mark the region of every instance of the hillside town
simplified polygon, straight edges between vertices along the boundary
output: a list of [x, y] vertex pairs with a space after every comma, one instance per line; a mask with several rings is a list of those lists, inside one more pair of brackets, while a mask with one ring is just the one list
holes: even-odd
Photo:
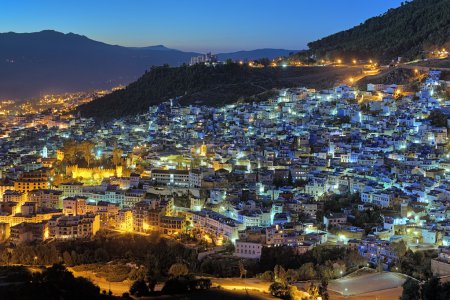
[[440, 80], [440, 71], [429, 71], [416, 91], [397, 84], [368, 84], [364, 91], [345, 85], [327, 90], [300, 88], [281, 89], [277, 96], [262, 102], [233, 104], [221, 107], [181, 106], [177, 98], [149, 108], [146, 114], [118, 119], [110, 123], [97, 123], [92, 119], [49, 111], [17, 115], [10, 114], [0, 115], [0, 228], [2, 242], [9, 247], [25, 244], [69, 240], [89, 239], [103, 230], [125, 233], [150, 234], [156, 232], [171, 239], [197, 241], [207, 255], [227, 245], [234, 246], [234, 257], [259, 260], [264, 249], [285, 246], [297, 254], [305, 253], [318, 245], [354, 248], [372, 266], [390, 270], [397, 267], [397, 243], [403, 243], [413, 251], [438, 250], [431, 266], [434, 275], [450, 275], [450, 152], [448, 136], [450, 101], [442, 92], [450, 83]]

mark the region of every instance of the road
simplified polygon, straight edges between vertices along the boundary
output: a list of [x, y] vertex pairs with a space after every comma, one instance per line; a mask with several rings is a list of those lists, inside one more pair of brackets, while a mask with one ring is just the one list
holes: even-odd
[[126, 280], [122, 282], [110, 282], [106, 280], [106, 279], [102, 277], [96, 276], [94, 272], [88, 271], [76, 271], [71, 268], [67, 268], [74, 274], [75, 277], [84, 277], [88, 279], [95, 284], [99, 286], [101, 291], [105, 290], [107, 293], [110, 289], [112, 291], [113, 295], [120, 296], [124, 293], [129, 291], [130, 285], [131, 287], [132, 281], [130, 280]]
[[346, 299], [363, 300], [390, 300], [399, 299], [402, 293], [402, 287], [398, 287], [396, 288], [379, 291], [362, 294], [356, 295], [345, 296], [335, 292], [329, 291], [330, 300], [342, 300]]
[[264, 281], [254, 278], [243, 279], [239, 278], [211, 278], [213, 285], [214, 286], [218, 285], [225, 289], [230, 290], [256, 290], [263, 293], [268, 293], [269, 287], [271, 283], [266, 281]]

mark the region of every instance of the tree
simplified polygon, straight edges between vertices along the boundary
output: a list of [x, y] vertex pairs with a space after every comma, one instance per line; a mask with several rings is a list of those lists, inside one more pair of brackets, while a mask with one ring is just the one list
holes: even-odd
[[144, 280], [136, 280], [132, 285], [129, 290], [130, 294], [138, 297], [147, 296], [150, 294], [149, 291], [148, 287], [145, 282]]
[[274, 273], [271, 271], [265, 271], [264, 273], [260, 274], [258, 274], [258, 278], [264, 281], [272, 282], [274, 279]]
[[314, 267], [314, 264], [310, 262], [311, 263], [306, 263], [301, 266], [298, 270], [298, 276], [300, 280], [311, 280], [317, 277], [317, 274]]
[[309, 286], [306, 290], [306, 292], [310, 295], [309, 298], [310, 299], [314, 300], [320, 298], [319, 289], [312, 281]]
[[68, 162], [69, 164], [75, 162], [77, 151], [77, 145], [75, 141], [73, 140], [66, 140], [64, 143], [62, 150], [62, 151], [64, 154], [64, 160]]
[[286, 273], [285, 269], [281, 266], [280, 265], [276, 265], [274, 268], [274, 278], [275, 282], [280, 283], [284, 285], [286, 285], [287, 282]]
[[328, 281], [326, 280], [322, 280], [320, 285], [319, 288], [319, 294], [321, 295], [323, 300], [327, 300], [329, 299], [328, 288], [327, 290], [328, 285]]
[[417, 280], [410, 278], [409, 278], [402, 284], [403, 289], [402, 296], [401, 294], [400, 300], [415, 300], [420, 299], [420, 286]]
[[429, 300], [440, 299], [441, 287], [440, 279], [436, 277], [433, 277], [427, 281], [422, 287], [422, 299], [425, 300]]
[[122, 157], [123, 151], [120, 149], [116, 147], [118, 146], [114, 146], [112, 153], [112, 162], [114, 165], [116, 167], [121, 164], [122, 161]]
[[243, 263], [242, 260], [240, 261], [239, 262], [240, 278], [242, 278], [242, 277], [246, 278], [247, 272]]
[[430, 114], [428, 118], [428, 120], [430, 120], [432, 125], [438, 127], [447, 127], [447, 117], [441, 110], [435, 109]]
[[158, 258], [154, 255], [150, 253], [148, 253], [145, 258], [146, 264], [147, 269], [146, 280], [148, 283], [149, 288], [151, 292], [153, 292], [155, 288], [157, 283], [161, 276], [160, 271], [159, 262]]
[[107, 251], [103, 248], [96, 248], [94, 256], [96, 261], [99, 262], [107, 261], [109, 260], [109, 256]]
[[407, 250], [407, 246], [405, 242], [406, 241], [401, 240], [400, 241], [391, 243], [391, 248], [398, 258], [402, 258], [406, 254]]
[[292, 269], [288, 269], [286, 273], [286, 278], [287, 282], [291, 283], [297, 281], [298, 279], [298, 274], [296, 270]]
[[189, 273], [189, 269], [188, 268], [185, 264], [181, 263], [174, 263], [170, 268], [168, 274], [169, 272], [170, 277], [175, 278], [185, 276]]
[[72, 259], [71, 254], [67, 251], [66, 250], [63, 254], [63, 258], [64, 262], [67, 266], [73, 266], [74, 264], [73, 260]]
[[95, 145], [92, 142], [88, 141], [83, 141], [80, 145], [79, 147], [82, 154], [83, 158], [86, 162], [89, 168], [91, 162], [93, 158], [93, 156], [92, 152]]

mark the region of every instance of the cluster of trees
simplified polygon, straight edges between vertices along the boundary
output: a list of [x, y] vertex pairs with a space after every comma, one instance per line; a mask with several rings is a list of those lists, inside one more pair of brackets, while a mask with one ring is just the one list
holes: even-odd
[[399, 57], [407, 57], [411, 58], [423, 56], [423, 50], [431, 50], [440, 49], [450, 42], [450, 2], [446, 0], [417, 0], [407, 3], [396, 9], [391, 9], [384, 14], [367, 20], [362, 24], [351, 29], [334, 34], [308, 44], [311, 52], [319, 56], [334, 59], [338, 58], [349, 61], [356, 58], [376, 59], [382, 61], [390, 60]]
[[334, 194], [327, 194], [322, 196], [320, 200], [324, 203], [323, 209], [317, 213], [317, 219], [321, 220], [326, 213], [335, 212], [341, 212], [343, 208], [350, 208], [352, 212], [353, 217], [349, 217], [348, 221], [351, 225], [359, 227], [365, 229], [367, 233], [375, 226], [382, 225], [382, 218], [380, 209], [374, 208], [373, 210], [361, 211], [357, 210], [356, 204], [361, 203], [359, 193], [354, 193], [352, 194], [346, 194], [342, 195]]
[[15, 282], [12, 284], [5, 284], [0, 286], [0, 294], [3, 299], [72, 299], [116, 299], [113, 296], [100, 293], [100, 288], [92, 283], [88, 280], [82, 277], [75, 278], [71, 272], [61, 265], [56, 264], [51, 267], [44, 270], [40, 273], [31, 273], [23, 267], [11, 267], [12, 278], [8, 268], [7, 270], [2, 270], [2, 274], [7, 276], [7, 282]]
[[[431, 264], [431, 259], [436, 257], [437, 255], [436, 251], [432, 250], [428, 251], [419, 251], [413, 252], [410, 250], [406, 250], [406, 247], [403, 247], [402, 244], [399, 244], [400, 249], [398, 254], [399, 256], [399, 260], [397, 264], [393, 266], [394, 270], [398, 270], [400, 272], [408, 275], [420, 280], [424, 280], [428, 279], [432, 277]], [[404, 253], [404, 255], [400, 254]]]
[[299, 255], [293, 253], [291, 248], [287, 247], [282, 247], [264, 248], [261, 257], [260, 262], [255, 266], [249, 266], [248, 268], [252, 274], [256, 270], [260, 270], [259, 278], [267, 280], [270, 276], [270, 270], [274, 269], [277, 265], [286, 269], [291, 281], [304, 281], [316, 279], [327, 280], [342, 276], [341, 271], [343, 273], [366, 265], [367, 261], [355, 251], [337, 247], [318, 246], [303, 254]]
[[445, 300], [450, 299], [450, 282], [441, 283], [439, 279], [435, 277], [433, 277], [428, 280], [422, 283], [421, 283], [414, 279], [408, 278], [403, 285], [403, 291], [400, 300]]
[[[95, 144], [87, 140], [79, 142], [71, 139], [65, 141], [61, 150], [64, 154], [64, 162], [68, 164], [77, 164], [81, 165], [86, 164], [87, 167], [90, 167], [95, 157], [93, 152], [95, 147]], [[102, 165], [111, 165], [115, 166], [122, 165], [123, 161], [122, 157], [123, 151], [115, 146], [112, 152], [112, 155], [109, 160], [104, 157], [101, 157], [99, 163]]]
[[269, 291], [272, 296], [285, 299], [308, 299], [315, 300], [321, 297], [326, 300], [330, 299], [327, 290], [328, 282], [326, 279], [322, 280], [320, 286], [317, 286], [312, 282], [306, 290], [306, 294], [299, 291], [297, 287], [291, 284], [291, 283], [295, 281], [292, 277], [291, 270], [286, 271], [282, 266], [276, 265], [273, 272], [269, 271], [266, 271], [264, 276], [271, 276], [269, 281], [273, 281], [269, 288]]
[[[184, 294], [200, 290], [205, 290], [211, 288], [211, 280], [204, 278], [196, 278], [190, 274], [188, 266], [183, 263], [179, 262], [172, 265], [169, 269], [168, 274], [169, 278], [164, 284], [162, 291], [162, 294]], [[154, 290], [157, 282], [155, 278], [154, 270], [149, 269], [145, 277], [136, 280], [130, 288], [130, 294], [137, 297], [148, 296], [155, 293]]]
[[63, 241], [34, 246], [30, 245], [21, 245], [16, 247], [11, 251], [5, 248], [0, 250], [0, 264], [50, 265], [54, 263], [64, 262], [67, 266], [74, 266], [84, 264], [104, 263], [113, 260], [124, 260], [133, 262], [155, 272], [155, 277], [163, 276], [167, 275], [171, 266], [179, 260], [181, 260], [191, 268], [197, 268], [197, 252], [175, 241], [161, 238], [156, 234], [149, 236], [145, 236], [129, 234], [118, 235], [99, 232], [93, 240], [79, 241]]
[[88, 168], [94, 157], [93, 154], [93, 150], [95, 146], [93, 142], [87, 141], [78, 142], [74, 140], [65, 140], [62, 150], [64, 154], [64, 161], [69, 164], [73, 164], [78, 163], [81, 161], [85, 162], [87, 164]]
[[432, 111], [428, 117], [428, 120], [430, 120], [432, 125], [438, 127], [447, 127], [447, 124], [448, 116], [444, 114], [441, 110], [437, 109], [436, 109]]

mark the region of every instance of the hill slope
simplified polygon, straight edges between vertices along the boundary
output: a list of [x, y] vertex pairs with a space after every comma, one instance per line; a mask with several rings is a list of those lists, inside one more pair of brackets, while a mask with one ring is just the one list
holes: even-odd
[[413, 58], [421, 55], [423, 51], [432, 50], [448, 45], [450, 41], [450, 0], [416, 0], [405, 4], [398, 8], [392, 9], [380, 16], [369, 19], [362, 24], [351, 29], [334, 34], [308, 44], [311, 52], [321, 57], [327, 56], [331, 58], [343, 58], [348, 60], [354, 58], [371, 58], [383, 61], [395, 59], [399, 56]]
[[184, 105], [193, 104], [200, 104], [213, 106], [231, 103], [241, 100], [256, 100], [263, 99], [269, 95], [271, 89], [301, 85], [319, 88], [329, 87], [343, 79], [361, 72], [358, 68], [314, 67], [296, 68], [252, 68], [235, 64], [228, 64], [209, 67], [202, 65], [175, 67], [177, 68], [161, 67], [153, 68], [134, 83], [130, 84], [126, 89], [115, 92], [81, 106], [77, 109], [83, 116], [106, 120], [118, 117], [140, 113], [147, 111], [150, 105], [156, 105], [171, 98], [181, 96], [180, 103]]

